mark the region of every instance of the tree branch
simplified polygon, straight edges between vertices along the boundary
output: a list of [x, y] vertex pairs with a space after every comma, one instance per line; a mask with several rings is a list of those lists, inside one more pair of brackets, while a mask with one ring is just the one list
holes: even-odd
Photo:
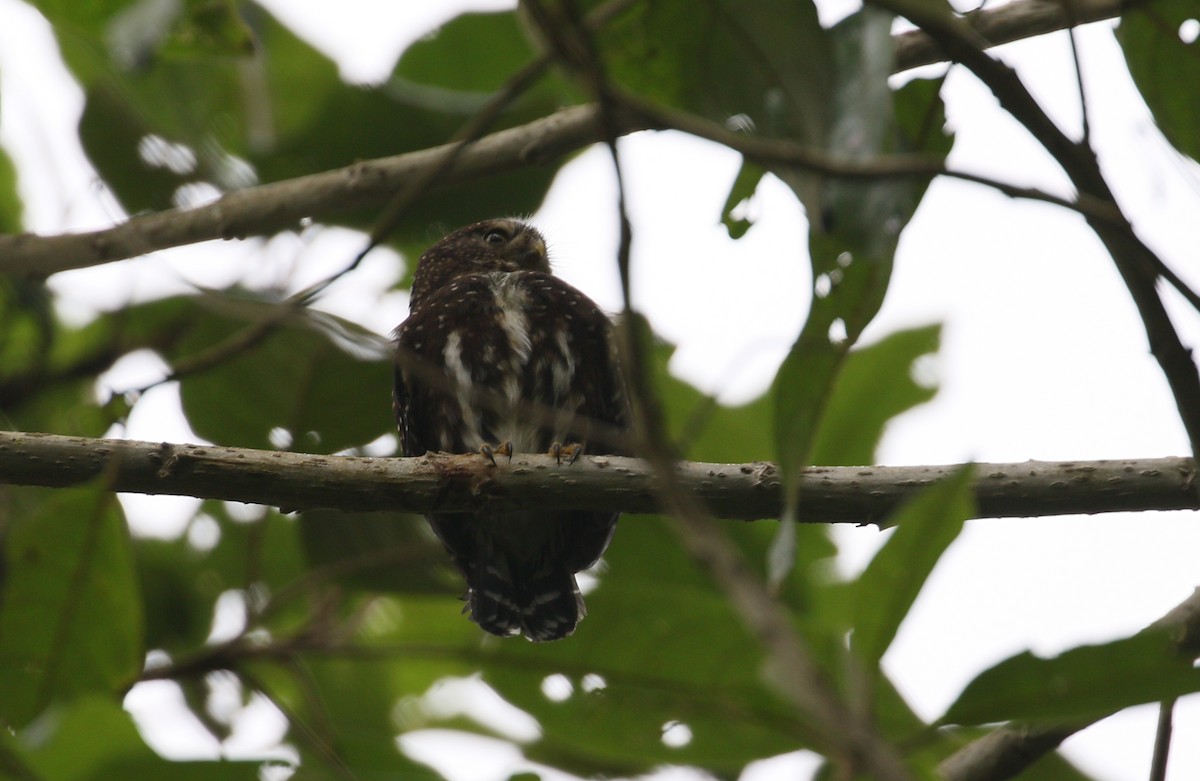
[[[365, 206], [385, 203], [396, 191], [441, 164], [458, 144], [449, 144], [405, 154], [355, 163], [351, 166], [232, 192], [206, 205], [188, 210], [176, 209], [136, 216], [110, 229], [50, 236], [26, 234], [0, 236], [0, 272], [39, 279], [66, 270], [88, 267], [141, 255], [157, 250], [215, 239], [231, 239], [296, 227], [302, 219], [333, 214]], [[462, 152], [437, 183], [444, 186], [551, 161], [603, 138], [594, 105], [572, 107], [527, 124], [487, 135]], [[622, 125], [623, 134], [645, 128], [632, 121]]]
[[1200, 454], [1200, 372], [1170, 319], [1157, 289], [1157, 282], [1167, 266], [1135, 233], [1129, 220], [1124, 216], [1102, 173], [1094, 151], [1084, 143], [1074, 141], [1054, 122], [1024, 85], [1015, 70], [985, 53], [988, 43], [961, 18], [940, 7], [925, 6], [910, 0], [872, 0], [876, 5], [903, 16], [934, 38], [951, 59], [969, 69], [992, 93], [1002, 107], [1025, 127], [1058, 163], [1081, 195], [1087, 195], [1112, 206], [1118, 216], [1117, 224], [1085, 214], [1088, 223], [1108, 251], [1129, 292], [1143, 322], [1152, 355], [1156, 359], [1170, 387], [1194, 455]]
[[[61, 271], [98, 265], [173, 247], [211, 240], [240, 238], [295, 227], [305, 218], [322, 217], [360, 207], [385, 204], [395, 192], [441, 166], [456, 146], [446, 145], [400, 155], [360, 162], [347, 167], [231, 192], [209, 204], [188, 210], [174, 209], [136, 216], [110, 229], [49, 236], [30, 234], [0, 235], [0, 272], [41, 279]], [[484, 136], [466, 150], [434, 185], [468, 181], [530, 165], [541, 165], [606, 138], [595, 105], [572, 107], [528, 124]], [[989, 45], [1063, 29], [1068, 22], [1056, 0], [1019, 0], [972, 17], [972, 26]], [[896, 35], [896, 72], [946, 59], [939, 46], [925, 32], [913, 31]], [[1075, 0], [1074, 17], [1080, 23], [1110, 18], [1147, 0]], [[609, 131], [623, 135], [653, 127], [644, 116], [615, 112]]]
[[[558, 465], [550, 455], [519, 455], [494, 467], [476, 455], [429, 455], [417, 458], [380, 458], [306, 454], [201, 445], [82, 438], [38, 433], [0, 432], [0, 484], [67, 487], [102, 479], [116, 492], [180, 495], [276, 506], [288, 511], [320, 507], [362, 511], [500, 510], [529, 506], [550, 509], [581, 507], [635, 513], [659, 512], [660, 481], [653, 469], [640, 459], [610, 456], [583, 457], [571, 466]], [[1200, 508], [1194, 487], [1195, 468], [1191, 458], [1074, 462], [1034, 462], [978, 465], [975, 491], [980, 517], [1007, 517]], [[803, 479], [801, 521], [828, 523], [878, 523], [907, 498], [951, 473], [956, 466], [810, 467]], [[681, 462], [676, 468], [676, 485], [697, 498], [714, 517], [747, 520], [778, 517], [783, 503], [778, 476], [772, 463], [720, 464]]]
[[[944, 760], [939, 767], [939, 773], [945, 781], [1002, 781], [1015, 777], [1047, 753], [1054, 750], [1069, 736], [1100, 720], [1096, 719], [1072, 724], [1034, 727], [1015, 724], [1006, 725], [968, 744]], [[1200, 653], [1200, 588], [1196, 588], [1188, 598], [1150, 625], [1149, 629], [1166, 629], [1173, 635], [1179, 654], [1194, 660]]]
[[[1071, 0], [1069, 17], [1061, 0], [1018, 0], [995, 8], [981, 11], [967, 17], [968, 23], [990, 47], [1065, 29], [1072, 25], [1080, 25], [1116, 17], [1130, 9], [1147, 4], [1150, 0]], [[945, 61], [946, 55], [942, 48], [927, 34], [918, 29], [894, 35], [896, 70], [900, 71]]]

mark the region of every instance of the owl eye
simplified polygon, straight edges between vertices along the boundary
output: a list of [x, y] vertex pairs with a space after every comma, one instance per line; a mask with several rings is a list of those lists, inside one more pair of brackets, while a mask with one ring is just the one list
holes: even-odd
[[485, 243], [491, 246], [499, 246], [507, 242], [509, 236], [504, 231], [496, 229], [487, 231], [483, 238]]

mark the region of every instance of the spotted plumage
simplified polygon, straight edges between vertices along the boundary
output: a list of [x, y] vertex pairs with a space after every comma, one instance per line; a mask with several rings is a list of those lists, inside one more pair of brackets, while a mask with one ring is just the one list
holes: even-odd
[[[395, 408], [404, 455], [415, 456], [432, 451], [475, 453], [509, 442], [517, 453], [545, 452], [556, 445], [581, 445], [584, 452], [614, 452], [613, 448], [597, 449], [588, 431], [595, 422], [621, 428], [626, 422], [626, 407], [608, 318], [587, 296], [551, 274], [544, 239], [536, 229], [517, 220], [501, 219], [472, 224], [448, 235], [421, 256], [413, 280], [409, 316], [396, 330]], [[467, 581], [470, 617], [488, 632], [506, 636], [520, 633], [535, 641], [555, 640], [570, 634], [586, 612], [574, 575], [595, 563], [610, 542], [617, 516], [611, 512], [538, 510], [502, 513], [433, 513], [427, 518]]]

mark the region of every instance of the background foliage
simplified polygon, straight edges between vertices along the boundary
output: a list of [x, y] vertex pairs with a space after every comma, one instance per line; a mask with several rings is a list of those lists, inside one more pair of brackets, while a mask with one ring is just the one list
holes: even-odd
[[[0, 773], [20, 779], [261, 778], [264, 761], [168, 762], [147, 747], [120, 701], [141, 680], [172, 680], [199, 721], [219, 741], [232, 735], [233, 719], [213, 703], [221, 687], [268, 700], [288, 719], [287, 750], [267, 762], [279, 777], [381, 779], [437, 776], [400, 750], [405, 733], [436, 726], [514, 739], [510, 731], [440, 708], [433, 693], [450, 678], [475, 678], [536, 720], [538, 734], [519, 738], [528, 759], [583, 776], [641, 774], [665, 765], [693, 766], [720, 778], [735, 777], [751, 761], [804, 748], [832, 755], [822, 730], [777, 692], [763, 648], [707, 571], [684, 553], [665, 518], [626, 518], [592, 585], [588, 618], [572, 640], [544, 646], [488, 637], [459, 615], [458, 581], [418, 517], [313, 512], [295, 516], [205, 502], [177, 540], [130, 536], [118, 504], [101, 483], [81, 490], [0, 490], [4, 547], [0, 587]], [[518, 13], [466, 14], [406, 49], [386, 83], [370, 87], [345, 85], [333, 65], [254, 2], [38, 2], [87, 98], [78, 136], [105, 184], [128, 214], [188, 205], [221, 192], [442, 144], [547, 43]], [[134, 350], [153, 349], [173, 370], [191, 428], [214, 444], [355, 453], [391, 434], [388, 360], [378, 338], [315, 308], [285, 308], [277, 290], [235, 288], [174, 297], [110, 312], [81, 327], [60, 320], [42, 280], [0, 279], [0, 424], [11, 429], [98, 437], [119, 427], [139, 401], [138, 394], [96, 399], [96, 376]], [[1169, 658], [1158, 635], [1139, 636], [1045, 660], [1022, 654], [981, 673], [943, 718], [956, 729], [929, 730], [893, 687], [879, 663], [934, 565], [972, 512], [965, 473], [915, 500], [890, 521], [900, 527], [854, 582], [831, 575], [835, 545], [821, 526], [746, 524], [725, 528], [759, 580], [782, 578], [777, 593], [834, 689], [901, 750], [915, 777], [932, 777], [938, 763], [989, 724], [1017, 718], [1041, 723], [1086, 718], [1200, 689], [1196, 671]], [[883, 300], [896, 241], [924, 192], [927, 179], [819, 180], [810, 172], [780, 165], [771, 172], [792, 188], [812, 219], [809, 247], [815, 289], [809, 318], [769, 395], [739, 408], [723, 407], [666, 372], [671, 346], [659, 343], [644, 367], [660, 400], [670, 440], [685, 458], [718, 461], [779, 460], [790, 475], [806, 464], [869, 464], [887, 420], [933, 395], [912, 379], [914, 362], [938, 349], [938, 327], [905, 330], [861, 349], [854, 343]], [[612, 82], [642, 97], [722, 123], [734, 115], [758, 136], [803, 142], [852, 159], [909, 151], [944, 159], [950, 148], [936, 79], [889, 87], [891, 16], [870, 7], [825, 30], [810, 4], [638, 2], [594, 38]], [[1193, 79], [1163, 76], [1194, 62], [1194, 48], [1171, 33], [1193, 12], [1182, 0], [1161, 0], [1129, 14], [1118, 31], [1134, 75], [1168, 138], [1186, 155], [1198, 150]], [[423, 194], [387, 240], [411, 254], [448, 228], [480, 218], [537, 209], [560, 161]], [[514, 99], [493, 127], [513, 127], [590, 97], [587, 80], [554, 71]], [[22, 210], [12, 163], [0, 155], [0, 231], [19, 231]], [[765, 170], [748, 162], [729, 196], [730, 234], [747, 228], [733, 208], [752, 194]], [[1052, 756], [1025, 777], [1068, 779], [1086, 776]], [[349, 213], [328, 222], [370, 229], [375, 213]], [[213, 634], [221, 612], [237, 630]], [[1061, 696], [1047, 700], [1043, 683], [1052, 677]]]

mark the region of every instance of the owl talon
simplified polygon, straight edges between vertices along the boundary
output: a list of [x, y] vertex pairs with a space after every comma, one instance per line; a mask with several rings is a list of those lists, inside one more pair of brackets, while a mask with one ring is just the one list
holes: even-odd
[[574, 464], [583, 452], [583, 445], [578, 443], [570, 443], [565, 445], [555, 442], [548, 451], [550, 455], [554, 456], [558, 465], [563, 463], [564, 458], [566, 458], [568, 466]]
[[482, 444], [479, 449], [479, 453], [487, 458], [493, 466], [497, 465], [495, 455], [507, 456], [508, 461], [511, 462], [513, 455], [514, 449], [511, 441], [506, 441], [496, 445]]

